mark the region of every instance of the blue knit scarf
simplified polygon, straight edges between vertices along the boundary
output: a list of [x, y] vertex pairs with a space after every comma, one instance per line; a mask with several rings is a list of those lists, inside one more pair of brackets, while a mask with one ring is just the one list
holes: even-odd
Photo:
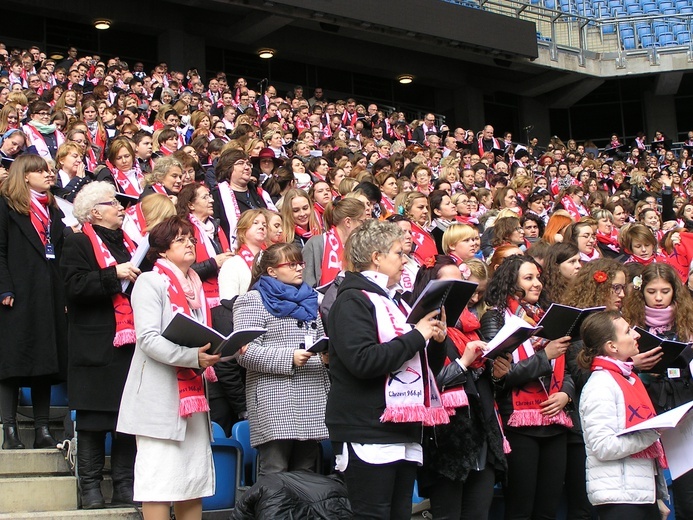
[[313, 321], [317, 319], [318, 303], [317, 292], [305, 283], [298, 287], [281, 282], [264, 274], [252, 288], [260, 293], [263, 303], [268, 312], [276, 317], [291, 317], [301, 321]]

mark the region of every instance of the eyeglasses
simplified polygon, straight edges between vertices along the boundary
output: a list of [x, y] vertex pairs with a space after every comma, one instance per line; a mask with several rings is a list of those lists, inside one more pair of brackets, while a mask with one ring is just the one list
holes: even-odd
[[87, 144], [88, 141], [84, 139], [73, 139], [70, 141], [79, 144]]
[[252, 167], [252, 162], [248, 160], [239, 160], [234, 163], [234, 166]]
[[621, 293], [625, 294], [625, 290], [626, 286], [623, 284], [612, 284], [611, 286], [611, 290], [612, 290], [614, 294], [621, 294]]
[[117, 199], [113, 199], [113, 200], [101, 202], [100, 202], [95, 205], [105, 205], [114, 207], [118, 207], [122, 205], [121, 204]]
[[183, 237], [178, 237], [173, 240], [173, 243], [185, 244], [188, 242], [193, 245], [196, 245], [198, 241], [197, 240], [196, 238], [188, 236], [181, 236]]
[[46, 116], [50, 116], [50, 113], [48, 112], [43, 111], [41, 112], [36, 113], [36, 115], [43, 116], [41, 117]]
[[586, 239], [587, 240], [596, 239], [596, 236], [593, 234], [580, 234], [582, 235], [578, 235], [578, 238]]
[[301, 269], [305, 269], [306, 263], [304, 262], [284, 262], [286, 263], [281, 263], [275, 266], [276, 269], [283, 267], [287, 267], [291, 270], [292, 270], [296, 271], [300, 265]]

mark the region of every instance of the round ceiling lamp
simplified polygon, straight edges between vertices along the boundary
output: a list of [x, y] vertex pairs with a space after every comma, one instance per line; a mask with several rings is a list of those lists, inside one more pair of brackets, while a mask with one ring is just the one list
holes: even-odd
[[111, 21], [106, 19], [100, 19], [94, 21], [94, 27], [99, 30], [106, 30], [110, 28], [111, 26]]
[[262, 59], [270, 59], [274, 57], [275, 51], [272, 49], [262, 49], [258, 51], [258, 56]]
[[409, 74], [404, 74], [397, 77], [397, 79], [400, 84], [409, 84], [413, 82], [414, 78], [415, 77]]

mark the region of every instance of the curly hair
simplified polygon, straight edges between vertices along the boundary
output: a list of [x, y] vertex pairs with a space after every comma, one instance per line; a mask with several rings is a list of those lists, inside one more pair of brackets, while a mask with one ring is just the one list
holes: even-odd
[[563, 276], [560, 270], [560, 264], [579, 254], [577, 246], [572, 243], [557, 243], [550, 246], [543, 262], [543, 271], [540, 278], [544, 287], [543, 290], [550, 301], [559, 301], [569, 284], [571, 280]]
[[[584, 264], [573, 281], [568, 287], [560, 301], [563, 304], [579, 308], [585, 308], [603, 305], [607, 302], [611, 295], [612, 284], [617, 273], [621, 272], [626, 276], [626, 270], [623, 265], [611, 258], [601, 258]], [[607, 280], [602, 283], [597, 283], [594, 278], [594, 274], [598, 271], [603, 271], [607, 276]]]
[[673, 290], [672, 303], [675, 307], [674, 330], [681, 341], [691, 341], [693, 337], [693, 299], [688, 291], [683, 285], [676, 271], [670, 265], [662, 263], [652, 263], [644, 268], [642, 272], [642, 284], [640, 290], [635, 289], [626, 296], [623, 306], [623, 317], [631, 324], [646, 328], [645, 317], [645, 291], [648, 285], [657, 279], [661, 279], [670, 284]]
[[[489, 307], [495, 308], [500, 312], [504, 312], [507, 307], [508, 298], [513, 297], [518, 297], [523, 298], [525, 295], [518, 283], [518, 276], [521, 266], [526, 263], [530, 263], [536, 266], [541, 274], [542, 268], [535, 260], [530, 257], [522, 255], [513, 255], [504, 259], [493, 275], [486, 291], [485, 300]], [[543, 290], [537, 303], [541, 308], [546, 309], [550, 303]]]

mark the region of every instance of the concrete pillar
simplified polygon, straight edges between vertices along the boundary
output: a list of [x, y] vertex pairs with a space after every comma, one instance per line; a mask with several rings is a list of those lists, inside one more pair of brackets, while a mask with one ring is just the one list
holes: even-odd
[[520, 105], [519, 109], [520, 115], [520, 135], [514, 136], [515, 141], [525, 142], [527, 138], [527, 132], [526, 127], [533, 126], [529, 131], [529, 137], [537, 137], [540, 143], [547, 143], [551, 135], [549, 109], [546, 103], [534, 98], [523, 96], [520, 99]]
[[645, 132], [650, 140], [656, 131], [661, 131], [669, 138], [676, 140], [677, 132], [677, 117], [675, 107], [674, 95], [658, 96], [650, 91], [644, 91], [642, 97], [642, 102], [645, 115], [646, 128]]
[[168, 62], [169, 70], [176, 70], [184, 72], [191, 68], [197, 68], [200, 73], [205, 77], [206, 63], [205, 41], [203, 37], [193, 36], [181, 30], [175, 29], [169, 29], [160, 35], [158, 39], [160, 60]]

